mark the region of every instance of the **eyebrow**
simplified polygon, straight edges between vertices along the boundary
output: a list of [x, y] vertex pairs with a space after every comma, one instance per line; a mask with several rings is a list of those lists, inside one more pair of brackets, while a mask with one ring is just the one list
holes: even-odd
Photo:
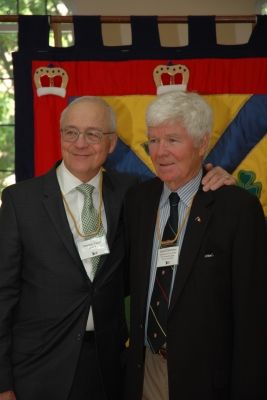
[[[90, 126], [86, 127], [83, 131], [94, 130], [101, 132], [104, 132], [104, 129], [97, 127]], [[77, 126], [73, 125], [67, 125], [63, 128], [62, 129], [71, 128], [78, 129], [76, 130], [81, 131]]]
[[153, 138], [151, 137], [156, 138], [160, 139], [158, 138], [171, 137], [175, 137], [179, 138], [181, 135], [177, 133], [170, 133], [166, 134], [163, 136], [157, 137], [159, 136], [154, 136], [153, 134], [149, 134], [148, 132], [148, 138]]

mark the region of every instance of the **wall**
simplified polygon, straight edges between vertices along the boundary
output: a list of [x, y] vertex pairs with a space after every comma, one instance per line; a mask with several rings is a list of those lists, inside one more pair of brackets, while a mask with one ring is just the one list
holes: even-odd
[[[99, 0], [95, 1], [75, 0], [65, 0], [65, 2], [72, 11], [73, 14], [80, 15], [168, 15], [186, 15], [253, 15], [258, 13], [259, 9], [259, 1], [251, 0], [185, 0], [137, 0], [133, 1], [125, 0]], [[240, 24], [223, 23], [225, 24], [217, 24], [217, 42], [225, 44], [245, 43], [249, 38], [252, 28], [252, 24], [238, 23]], [[177, 46], [187, 44], [187, 24], [160, 24], [160, 34], [162, 46]], [[105, 44], [110, 45], [131, 44], [131, 32], [129, 24], [103, 24], [103, 36]]]

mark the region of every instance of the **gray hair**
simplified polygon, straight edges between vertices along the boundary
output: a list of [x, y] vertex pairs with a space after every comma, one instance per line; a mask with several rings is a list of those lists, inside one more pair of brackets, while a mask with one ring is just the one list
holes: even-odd
[[156, 127], [165, 123], [180, 122], [192, 138], [195, 144], [199, 144], [201, 140], [206, 134], [210, 135], [212, 127], [212, 112], [211, 108], [203, 98], [196, 93], [190, 92], [173, 91], [157, 96], [155, 100], [148, 106], [146, 114], [146, 121], [147, 127]]
[[80, 96], [82, 97], [75, 98], [62, 112], [60, 118], [60, 127], [62, 128], [65, 116], [68, 111], [69, 110], [75, 105], [81, 103], [88, 103], [88, 106], [90, 106], [90, 103], [98, 104], [104, 109], [106, 109], [107, 113], [107, 118], [110, 120], [106, 122], [110, 123], [109, 124], [111, 133], [112, 132], [116, 132], [116, 116], [113, 110], [109, 104], [103, 99], [101, 97], [95, 96]]

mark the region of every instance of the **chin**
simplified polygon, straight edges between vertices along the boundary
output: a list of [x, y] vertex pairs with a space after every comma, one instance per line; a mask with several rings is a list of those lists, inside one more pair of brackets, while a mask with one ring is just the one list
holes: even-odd
[[175, 176], [168, 174], [170, 173], [164, 173], [160, 172], [159, 174], [158, 172], [158, 177], [163, 181], [167, 183], [168, 182], [172, 182], [177, 180], [177, 177], [173, 177]]

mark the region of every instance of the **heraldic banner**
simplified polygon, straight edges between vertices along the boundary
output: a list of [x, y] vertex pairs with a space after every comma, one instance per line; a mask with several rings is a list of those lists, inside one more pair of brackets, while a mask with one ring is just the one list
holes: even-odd
[[117, 115], [118, 132], [119, 140], [115, 151], [107, 161], [106, 166], [141, 176], [144, 180], [154, 175], [154, 169], [146, 150], [145, 111], [148, 104], [154, 97], [167, 90], [184, 90], [197, 92], [204, 96], [214, 111], [214, 123], [209, 152], [206, 161], [219, 165], [235, 176], [238, 184], [259, 197], [267, 217], [267, 29], [267, 16], [258, 16], [248, 43], [240, 45], [222, 45], [216, 43], [216, 26], [215, 17], [207, 16], [188, 17], [188, 45], [180, 47], [162, 47], [160, 41], [157, 17], [131, 17], [132, 44], [124, 46], [104, 46], [101, 31], [101, 21], [99, 16], [73, 16], [73, 23], [75, 44], [69, 48], [49, 47], [49, 18], [45, 16], [19, 16], [19, 49], [13, 55], [15, 90], [15, 169], [17, 181], [39, 175], [51, 168], [60, 157], [59, 119], [61, 111], [75, 97], [85, 95], [97, 95], [103, 97], [113, 108]]

